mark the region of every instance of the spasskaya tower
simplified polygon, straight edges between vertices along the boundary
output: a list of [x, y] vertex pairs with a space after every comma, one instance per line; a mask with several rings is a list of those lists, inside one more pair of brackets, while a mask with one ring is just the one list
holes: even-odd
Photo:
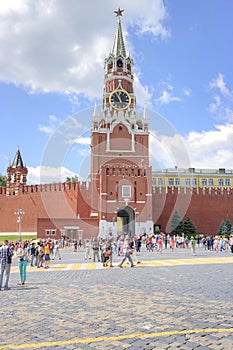
[[136, 110], [136, 98], [134, 91], [133, 58], [126, 52], [122, 30], [121, 17], [123, 12], [120, 8], [115, 12], [117, 19], [117, 28], [111, 51], [105, 60], [104, 69], [105, 69], [103, 97], [101, 111], [95, 105], [92, 121], [91, 144], [91, 167], [92, 189], [92, 215], [99, 217], [99, 231], [102, 238], [111, 233], [115, 235], [122, 233], [132, 236], [146, 232], [150, 233], [153, 229], [152, 214], [152, 170], [149, 164], [149, 120], [145, 106], [141, 113]]

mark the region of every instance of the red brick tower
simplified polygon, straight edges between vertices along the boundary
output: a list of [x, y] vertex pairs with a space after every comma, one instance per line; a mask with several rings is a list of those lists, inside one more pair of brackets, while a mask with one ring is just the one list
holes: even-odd
[[8, 196], [11, 195], [19, 195], [23, 190], [23, 189], [27, 182], [27, 177], [28, 171], [27, 167], [23, 163], [23, 161], [20, 153], [20, 149], [18, 148], [13, 161], [9, 166], [7, 169], [7, 178], [6, 193]]
[[132, 236], [145, 232], [152, 232], [152, 186], [151, 182], [152, 170], [149, 164], [149, 120], [145, 108], [142, 116], [136, 112], [136, 98], [134, 91], [133, 59], [126, 51], [122, 31], [121, 22], [122, 10], [118, 9], [115, 13], [117, 17], [117, 28], [111, 52], [105, 60], [105, 70], [102, 110], [99, 114], [96, 106], [93, 114], [91, 142], [91, 162], [93, 211], [98, 215], [100, 224], [99, 228], [101, 237], [111, 233], [116, 234], [121, 232]]

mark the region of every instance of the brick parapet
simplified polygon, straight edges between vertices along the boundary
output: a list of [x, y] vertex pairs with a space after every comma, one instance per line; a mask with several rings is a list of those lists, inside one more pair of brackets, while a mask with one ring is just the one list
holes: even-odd
[[[83, 182], [70, 182], [43, 184], [27, 185], [23, 185], [21, 184], [19, 188], [17, 193], [15, 193], [15, 187], [13, 183], [8, 189], [9, 193], [7, 194], [12, 195], [14, 195], [30, 193], [45, 192], [69, 191], [71, 191], [78, 190], [79, 188], [83, 190], [90, 190], [90, 183], [86, 181], [81, 181]], [[0, 187], [0, 195], [6, 195], [7, 193], [6, 187]]]

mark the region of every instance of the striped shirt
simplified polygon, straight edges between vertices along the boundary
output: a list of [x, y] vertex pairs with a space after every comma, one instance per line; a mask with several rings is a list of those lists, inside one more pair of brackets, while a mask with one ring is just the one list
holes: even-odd
[[14, 255], [13, 251], [8, 247], [10, 246], [4, 245], [1, 247], [0, 248], [0, 264], [3, 265], [7, 265], [8, 263], [8, 256], [12, 256]]

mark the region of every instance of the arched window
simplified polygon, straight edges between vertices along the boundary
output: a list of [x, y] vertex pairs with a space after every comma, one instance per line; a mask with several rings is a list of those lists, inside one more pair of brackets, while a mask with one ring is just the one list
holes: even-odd
[[124, 67], [123, 66], [123, 63], [121, 59], [118, 59], [117, 63], [117, 67], [120, 68]]

